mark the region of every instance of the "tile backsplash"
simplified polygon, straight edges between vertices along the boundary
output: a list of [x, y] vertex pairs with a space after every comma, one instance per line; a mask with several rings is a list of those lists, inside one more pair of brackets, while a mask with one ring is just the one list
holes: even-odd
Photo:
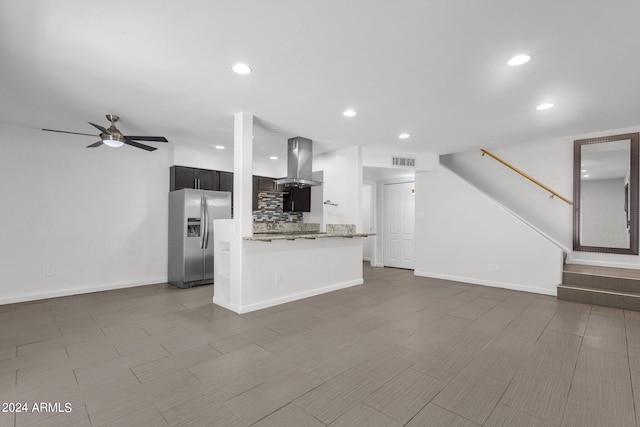
[[269, 223], [284, 222], [295, 223], [304, 221], [302, 212], [283, 212], [283, 193], [260, 192], [258, 195], [258, 210], [253, 210], [253, 221], [259, 223]]

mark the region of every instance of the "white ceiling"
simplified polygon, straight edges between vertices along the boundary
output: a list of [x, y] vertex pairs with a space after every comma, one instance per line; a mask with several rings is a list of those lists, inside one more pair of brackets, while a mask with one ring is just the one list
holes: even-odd
[[[107, 125], [104, 114], [120, 115], [119, 128], [126, 134], [164, 135], [174, 144], [232, 145], [234, 112], [252, 112], [258, 120], [256, 143], [285, 145], [286, 138], [299, 135], [313, 139], [315, 152], [355, 145], [445, 153], [633, 126], [640, 124], [640, 2], [636, 0], [585, 1], [581, 0], [466, 0], [404, 0], [384, 2], [357, 0], [227, 0], [223, 1], [79, 0], [12, 0], [0, 2], [0, 122], [97, 134], [87, 121]], [[505, 65], [512, 55], [523, 52], [534, 56], [531, 62], [519, 68]], [[235, 75], [230, 69], [237, 61], [249, 64], [255, 72], [246, 76]], [[69, 143], [82, 147], [95, 141], [89, 137], [69, 135]], [[542, 112], [534, 109], [540, 102], [553, 102], [557, 107]], [[341, 114], [348, 107], [358, 112], [352, 119]], [[412, 137], [401, 143], [397, 136], [404, 131]]]

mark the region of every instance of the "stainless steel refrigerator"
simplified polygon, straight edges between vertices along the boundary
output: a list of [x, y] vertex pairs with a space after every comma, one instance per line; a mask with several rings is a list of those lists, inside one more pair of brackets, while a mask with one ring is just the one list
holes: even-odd
[[169, 192], [168, 251], [168, 279], [171, 284], [181, 288], [213, 283], [214, 262], [213, 247], [213, 219], [231, 219], [231, 193], [227, 192], [190, 189], [183, 189]]

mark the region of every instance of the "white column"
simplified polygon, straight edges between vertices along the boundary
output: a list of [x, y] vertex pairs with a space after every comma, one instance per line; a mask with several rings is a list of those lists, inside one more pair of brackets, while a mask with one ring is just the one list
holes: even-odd
[[234, 115], [234, 217], [234, 231], [230, 246], [231, 263], [230, 268], [231, 277], [230, 286], [230, 305], [237, 307], [242, 307], [243, 259], [243, 237], [252, 235], [253, 229], [252, 206], [252, 174], [253, 169], [252, 160], [253, 114], [241, 112]]
[[362, 191], [363, 185], [363, 156], [362, 147], [358, 145], [357, 150], [357, 155], [356, 176], [355, 178], [357, 190], [355, 194], [357, 199], [356, 208], [356, 224], [355, 222], [356, 231], [360, 233], [369, 231], [363, 231], [362, 224], [362, 213], [363, 205], [362, 207], [363, 199]]

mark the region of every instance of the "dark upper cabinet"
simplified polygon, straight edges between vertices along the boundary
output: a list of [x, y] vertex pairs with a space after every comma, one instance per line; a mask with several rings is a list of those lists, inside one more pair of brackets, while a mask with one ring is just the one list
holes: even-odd
[[[232, 204], [233, 202], [233, 173], [180, 166], [172, 166], [170, 169], [170, 191], [178, 190], [186, 188], [220, 191], [230, 191], [232, 194]], [[266, 177], [253, 175], [252, 210], [258, 210], [259, 192], [274, 191], [283, 192], [283, 212], [310, 212], [311, 208], [311, 188], [286, 187], [276, 184], [277, 179]]]
[[252, 203], [252, 207], [253, 211], [258, 210], [258, 204], [259, 198], [258, 196], [259, 192], [272, 191], [276, 191], [277, 186], [274, 178], [253, 175], [253, 180]]
[[231, 172], [218, 171], [218, 191], [227, 191], [231, 192], [231, 199], [232, 211], [233, 209], [233, 173]]
[[178, 190], [186, 188], [196, 188], [195, 169], [177, 166], [170, 167], [170, 191]]
[[262, 191], [274, 191], [276, 190], [276, 186], [275, 179], [266, 177], [259, 176], [259, 190]]
[[229, 191], [233, 192], [233, 174], [234, 173], [230, 172], [219, 171], [218, 173], [219, 177], [218, 181], [219, 183], [219, 191]]
[[217, 191], [219, 190], [219, 186], [218, 171], [208, 170], [204, 170], [200, 169], [196, 174], [196, 179], [198, 179], [198, 183], [201, 189], [206, 190], [212, 190]]
[[260, 177], [254, 175], [252, 178], [253, 183], [252, 186], [252, 210], [254, 211], [258, 210], [258, 194], [260, 190]]
[[180, 166], [172, 166], [170, 169], [170, 191], [178, 190], [186, 188], [209, 190], [218, 190], [219, 186], [218, 171]]
[[283, 201], [283, 212], [311, 212], [311, 187], [300, 188], [296, 187], [288, 187], [289, 192], [284, 194]]

